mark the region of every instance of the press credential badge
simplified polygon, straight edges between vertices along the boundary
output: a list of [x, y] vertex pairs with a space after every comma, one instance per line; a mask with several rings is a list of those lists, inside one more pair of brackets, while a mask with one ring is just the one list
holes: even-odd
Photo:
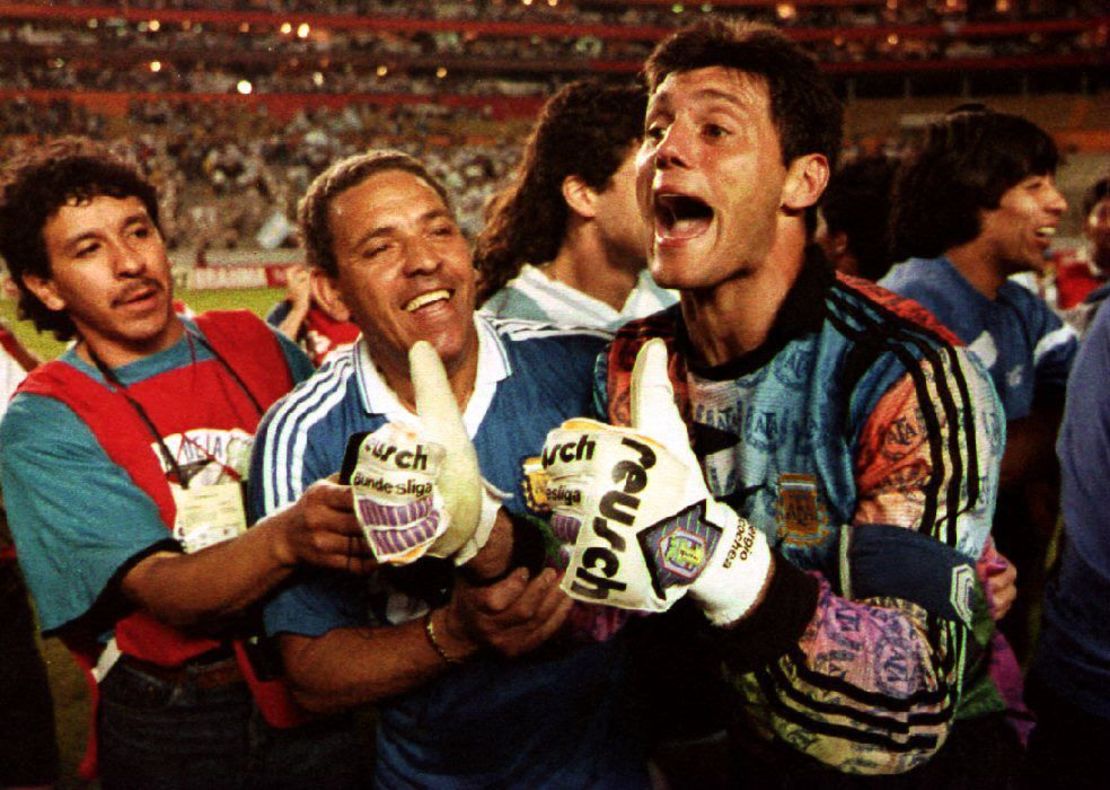
[[172, 488], [177, 511], [172, 535], [182, 544], [186, 553], [193, 553], [212, 545], [237, 537], [245, 532], [247, 528], [241, 485], [235, 481], [183, 489], [173, 485]]

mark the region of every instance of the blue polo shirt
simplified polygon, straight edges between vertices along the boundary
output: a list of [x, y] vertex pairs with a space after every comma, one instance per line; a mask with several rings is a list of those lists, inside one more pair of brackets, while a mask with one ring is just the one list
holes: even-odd
[[896, 266], [880, 281], [880, 285], [918, 302], [929, 310], [977, 355], [989, 373], [1001, 399], [1008, 421], [1027, 416], [1031, 410], [1036, 389], [1053, 388], [1062, 393], [1078, 344], [1075, 332], [1063, 323], [1040, 297], [1016, 283], [1007, 281], [1002, 284], [995, 299], [991, 300], [975, 289], [945, 256], [934, 259], [913, 258]]
[[[553, 640], [534, 653], [512, 661], [483, 653], [414, 690], [379, 704], [376, 782], [384, 787], [646, 787], [642, 747], [623, 709], [627, 662], [623, 638], [588, 645]], [[531, 322], [477, 318], [480, 369], [463, 417], [476, 448], [483, 477], [512, 496], [504, 505], [515, 513], [523, 511], [521, 460], [539, 454], [548, 431], [566, 419], [591, 412], [591, 370], [608, 336], [601, 332], [570, 332]], [[260, 482], [251, 495], [255, 515], [271, 512], [293, 502], [308, 485], [339, 470], [350, 434], [374, 430], [388, 420], [412, 418], [374, 368], [371, 348], [363, 338], [348, 352], [324, 366], [269, 413], [260, 428], [251, 467]], [[267, 631], [316, 637], [336, 628], [398, 624], [424, 615], [429, 604], [395, 589], [379, 574], [367, 580], [329, 571], [304, 572], [265, 609]]]

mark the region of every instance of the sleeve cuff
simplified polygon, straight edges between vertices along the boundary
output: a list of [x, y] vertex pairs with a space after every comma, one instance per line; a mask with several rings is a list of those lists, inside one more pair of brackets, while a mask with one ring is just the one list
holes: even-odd
[[776, 552], [772, 552], [774, 559], [774, 569], [761, 601], [753, 609], [750, 614], [731, 626], [717, 630], [728, 664], [734, 669], [742, 672], [753, 670], [780, 657], [796, 644], [812, 620], [817, 606], [819, 583], [816, 579], [793, 565]]
[[164, 539], [147, 546], [127, 559], [113, 574], [90, 607], [78, 617], [57, 626], [42, 628], [43, 637], [54, 637], [70, 633], [96, 636], [114, 627], [115, 622], [130, 613], [136, 606], [126, 598], [121, 589], [123, 578], [141, 561], [158, 552], [182, 553], [182, 547], [178, 541], [167, 535]]

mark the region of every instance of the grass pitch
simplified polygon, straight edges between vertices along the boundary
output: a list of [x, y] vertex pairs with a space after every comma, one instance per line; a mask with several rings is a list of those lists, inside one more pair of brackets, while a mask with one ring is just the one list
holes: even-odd
[[[215, 309], [247, 308], [263, 318], [275, 303], [284, 298], [284, 289], [237, 289], [196, 291], [177, 289], [174, 295], [197, 313]], [[39, 334], [30, 322], [17, 320], [16, 302], [3, 298], [0, 302], [0, 317], [27, 348], [35, 353], [44, 361], [55, 358], [64, 348], [66, 344], [57, 340], [49, 333]]]

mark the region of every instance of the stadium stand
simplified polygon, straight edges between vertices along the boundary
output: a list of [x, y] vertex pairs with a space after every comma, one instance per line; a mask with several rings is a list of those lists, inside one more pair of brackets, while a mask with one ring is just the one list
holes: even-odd
[[[169, 197], [168, 230], [170, 245], [208, 250], [253, 248], [262, 227], [282, 229], [274, 214], [291, 218], [292, 203], [326, 162], [369, 145], [395, 145], [427, 160], [459, 195], [461, 221], [471, 234], [480, 227], [482, 204], [497, 182], [515, 163], [518, 141], [543, 100], [568, 80], [592, 73], [624, 79], [635, 73], [652, 45], [675, 27], [708, 12], [776, 23], [815, 52], [847, 102], [848, 156], [881, 149], [893, 154], [912, 142], [918, 129], [957, 97], [990, 96], [992, 105], [1029, 115], [1057, 135], [1066, 150], [1110, 151], [1105, 69], [1110, 16], [1098, 0], [731, 0], [687, 5], [659, 0], [478, 0], [445, 2], [384, 0], [134, 0], [121, 7], [80, 0], [61, 2], [0, 2], [0, 152], [32, 144], [43, 134], [81, 133], [126, 144]], [[263, 244], [292, 242], [281, 232], [269, 234]]]

